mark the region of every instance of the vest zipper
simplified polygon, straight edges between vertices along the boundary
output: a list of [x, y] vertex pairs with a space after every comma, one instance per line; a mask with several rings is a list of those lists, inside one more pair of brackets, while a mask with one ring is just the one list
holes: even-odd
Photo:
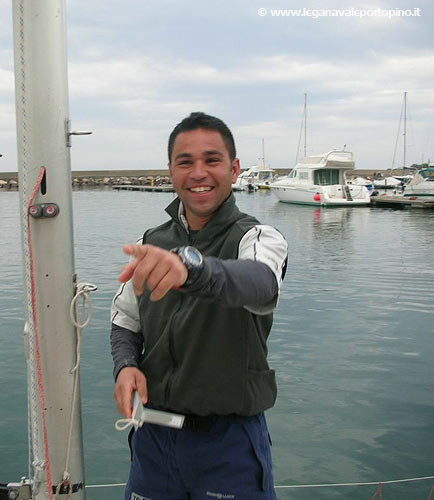
[[[165, 395], [165, 404], [166, 408], [170, 409], [170, 404], [169, 404], [171, 393], [171, 384], [174, 376], [177, 369], [177, 360], [175, 355], [174, 340], [174, 336], [173, 325], [177, 323], [175, 323], [176, 318], [181, 308], [182, 304], [184, 298], [182, 293], [179, 293], [179, 301], [178, 306], [176, 310], [173, 314], [170, 324], [169, 333], [169, 352], [172, 360], [173, 366], [172, 372], [169, 378], [166, 386]], [[187, 240], [187, 245], [193, 246], [196, 239], [196, 232], [192, 234], [190, 232], [186, 232]]]
[[[173, 366], [172, 371], [168, 379], [165, 392], [165, 406], [167, 409], [171, 409], [169, 403], [170, 396], [171, 392], [171, 383], [176, 371], [177, 367], [177, 360], [175, 355], [174, 342], [174, 331], [173, 326], [176, 318], [181, 308], [183, 300], [182, 294], [180, 294], [179, 299], [178, 306], [176, 310], [173, 314], [170, 324], [169, 333], [169, 351]], [[172, 408], [175, 410], [177, 408]]]

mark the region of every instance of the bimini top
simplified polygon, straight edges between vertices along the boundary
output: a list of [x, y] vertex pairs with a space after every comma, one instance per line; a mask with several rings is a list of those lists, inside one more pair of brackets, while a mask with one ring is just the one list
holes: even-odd
[[353, 153], [348, 151], [338, 150], [333, 150], [324, 154], [308, 156], [300, 160], [299, 161], [295, 168], [299, 167], [320, 168], [335, 168], [347, 170], [354, 169], [356, 164], [353, 160]]
[[428, 166], [430, 167], [423, 168], [418, 171], [414, 176], [412, 180], [408, 183], [408, 186], [413, 186], [419, 184], [423, 182], [433, 182], [434, 184], [434, 166]]

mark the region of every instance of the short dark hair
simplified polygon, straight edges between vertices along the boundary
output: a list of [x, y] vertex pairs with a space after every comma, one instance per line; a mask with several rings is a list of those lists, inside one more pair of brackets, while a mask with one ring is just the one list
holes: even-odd
[[170, 163], [175, 140], [178, 134], [182, 132], [200, 129], [214, 130], [220, 133], [222, 137], [230, 157], [231, 161], [236, 158], [236, 150], [233, 136], [230, 130], [224, 122], [220, 119], [202, 112], [192, 112], [189, 116], [185, 118], [174, 128], [169, 137], [168, 146], [168, 153], [169, 161]]

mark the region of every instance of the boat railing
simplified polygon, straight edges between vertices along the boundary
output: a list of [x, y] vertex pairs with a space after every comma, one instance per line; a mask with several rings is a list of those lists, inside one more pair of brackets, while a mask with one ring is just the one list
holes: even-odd
[[346, 161], [353, 161], [353, 153], [349, 151], [341, 150], [332, 150], [330, 151], [324, 155], [324, 160], [328, 160], [331, 155], [335, 155], [340, 156]]

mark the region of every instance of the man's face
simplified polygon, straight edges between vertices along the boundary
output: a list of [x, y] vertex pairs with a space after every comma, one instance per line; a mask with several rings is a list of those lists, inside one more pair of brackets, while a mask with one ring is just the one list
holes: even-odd
[[231, 160], [223, 139], [218, 131], [203, 129], [196, 129], [178, 134], [175, 140], [169, 166], [169, 171], [173, 186], [184, 206], [187, 220], [191, 229], [196, 230], [202, 228], [217, 209], [230, 195], [232, 187], [232, 183], [236, 181], [240, 168], [238, 159]]

